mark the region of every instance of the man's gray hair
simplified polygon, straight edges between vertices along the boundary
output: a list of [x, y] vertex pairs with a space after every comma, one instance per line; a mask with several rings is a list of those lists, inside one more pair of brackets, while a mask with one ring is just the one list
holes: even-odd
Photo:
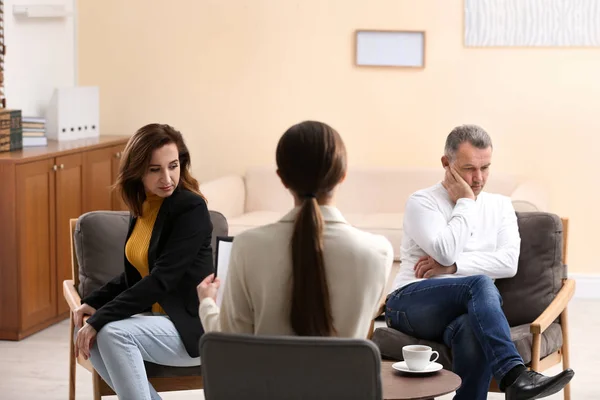
[[481, 149], [485, 149], [489, 147], [493, 148], [491, 139], [487, 132], [482, 128], [476, 125], [462, 125], [453, 129], [446, 139], [444, 155], [449, 159], [453, 160], [460, 145], [465, 142], [468, 142], [475, 147]]

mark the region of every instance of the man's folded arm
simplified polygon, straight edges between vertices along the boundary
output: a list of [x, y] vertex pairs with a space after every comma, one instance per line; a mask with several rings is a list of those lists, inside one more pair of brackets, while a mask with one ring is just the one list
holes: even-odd
[[435, 201], [417, 192], [409, 198], [406, 205], [404, 223], [404, 232], [409, 235], [424, 252], [442, 265], [447, 266], [454, 264], [462, 253], [471, 233], [471, 222], [475, 207], [475, 200], [464, 198], [458, 200], [453, 210], [450, 220], [442, 213]]

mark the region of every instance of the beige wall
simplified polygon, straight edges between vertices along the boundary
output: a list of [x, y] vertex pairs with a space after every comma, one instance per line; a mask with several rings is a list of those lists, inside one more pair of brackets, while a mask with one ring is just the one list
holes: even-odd
[[[102, 133], [127, 134], [146, 123], [156, 121], [173, 124], [183, 132], [192, 150], [195, 174], [202, 180], [233, 172], [241, 172], [249, 165], [273, 162], [277, 139], [289, 125], [304, 119], [322, 119], [338, 129], [346, 141], [352, 164], [438, 166], [445, 136], [456, 124], [477, 123], [489, 130], [495, 142], [494, 169], [522, 174], [546, 183], [552, 194], [552, 211], [571, 218], [570, 251], [571, 272], [600, 272], [595, 253], [600, 214], [594, 211], [599, 201], [598, 170], [600, 135], [600, 49], [485, 48], [477, 49], [463, 47], [463, 1], [457, 0], [256, 0], [153, 0], [79, 1], [79, 85], [100, 85]], [[353, 65], [353, 38], [355, 29], [387, 29], [426, 30], [427, 36], [425, 70], [358, 68]]]

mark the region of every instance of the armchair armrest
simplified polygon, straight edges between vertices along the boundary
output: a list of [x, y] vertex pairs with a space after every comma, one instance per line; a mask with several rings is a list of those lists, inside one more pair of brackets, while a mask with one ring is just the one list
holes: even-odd
[[531, 181], [527, 181], [518, 185], [517, 187], [510, 196], [516, 211], [521, 211], [525, 212], [530, 211], [548, 211], [549, 207], [549, 197], [547, 189], [535, 182]]
[[209, 209], [220, 212], [228, 219], [238, 216], [243, 214], [245, 209], [245, 201], [246, 193], [244, 180], [241, 176], [233, 175], [230, 175], [205, 182], [200, 185], [200, 190], [207, 200]]
[[575, 291], [575, 281], [572, 279], [566, 279], [562, 287], [557, 295], [548, 307], [544, 311], [530, 326], [530, 332], [533, 334], [540, 334], [545, 331], [552, 322], [565, 310]]
[[81, 305], [81, 299], [74, 285], [74, 280], [64, 280], [63, 283], [63, 293], [64, 297], [68, 304], [71, 311]]

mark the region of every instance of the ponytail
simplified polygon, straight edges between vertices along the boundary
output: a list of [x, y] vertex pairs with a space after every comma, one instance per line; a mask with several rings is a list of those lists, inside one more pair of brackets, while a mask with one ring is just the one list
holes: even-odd
[[291, 327], [298, 336], [333, 336], [335, 332], [330, 301], [330, 295], [326, 277], [323, 252], [323, 219], [316, 198], [310, 196], [304, 198], [295, 222], [291, 243], [292, 251], [292, 268], [293, 282], [291, 308]]

